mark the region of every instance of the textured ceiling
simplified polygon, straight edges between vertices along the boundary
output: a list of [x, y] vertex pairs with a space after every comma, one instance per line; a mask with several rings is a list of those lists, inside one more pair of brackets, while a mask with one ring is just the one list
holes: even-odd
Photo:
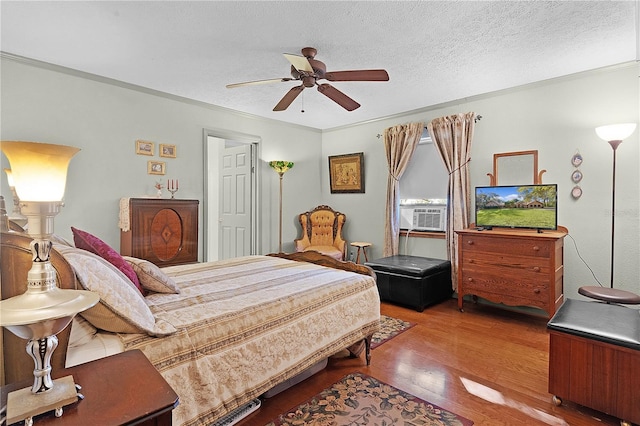
[[[591, 69], [638, 59], [638, 1], [506, 1], [446, 2], [378, 1], [373, 2], [281, 1], [160, 1], [17, 2], [1, 1], [1, 51], [51, 63], [247, 113], [321, 129], [327, 129], [410, 111], [449, 101]], [[318, 48], [317, 58], [325, 63], [328, 71], [383, 68], [389, 72], [390, 82], [334, 82], [334, 86], [363, 105], [350, 113], [313, 89], [306, 89], [285, 112], [272, 112], [273, 107], [296, 82], [278, 82], [274, 84], [227, 89], [225, 84], [289, 76], [289, 63], [281, 53], [300, 54], [300, 48], [307, 46]]]

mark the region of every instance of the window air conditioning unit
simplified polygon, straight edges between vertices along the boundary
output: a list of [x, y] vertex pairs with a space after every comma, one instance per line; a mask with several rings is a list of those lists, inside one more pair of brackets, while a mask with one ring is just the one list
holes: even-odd
[[424, 231], [446, 231], [446, 206], [422, 206], [418, 207], [414, 206], [401, 206], [401, 228], [404, 229]]

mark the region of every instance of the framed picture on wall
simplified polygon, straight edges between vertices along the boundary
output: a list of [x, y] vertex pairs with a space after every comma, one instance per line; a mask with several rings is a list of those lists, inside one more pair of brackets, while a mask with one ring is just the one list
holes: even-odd
[[161, 144], [159, 146], [159, 153], [160, 157], [177, 158], [176, 145], [162, 144]]
[[147, 170], [148, 174], [159, 175], [165, 175], [166, 169], [166, 164], [165, 162], [153, 161], [148, 161], [148, 165]]
[[331, 193], [365, 193], [364, 170], [364, 153], [349, 154], [333, 156], [328, 156], [329, 162], [330, 188]]
[[137, 140], [135, 141], [136, 145], [136, 154], [153, 156], [154, 154], [154, 142], [147, 141], [143, 140]]

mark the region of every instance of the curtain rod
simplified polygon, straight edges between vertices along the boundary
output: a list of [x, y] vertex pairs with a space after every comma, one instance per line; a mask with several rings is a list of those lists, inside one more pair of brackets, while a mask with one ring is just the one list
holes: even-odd
[[[474, 119], [474, 123], [476, 123], [482, 119], [482, 117], [481, 115], [477, 115]], [[382, 137], [384, 135], [380, 134], [377, 134], [376, 136], [378, 139]], [[427, 129], [426, 125], [424, 128], [425, 129]]]

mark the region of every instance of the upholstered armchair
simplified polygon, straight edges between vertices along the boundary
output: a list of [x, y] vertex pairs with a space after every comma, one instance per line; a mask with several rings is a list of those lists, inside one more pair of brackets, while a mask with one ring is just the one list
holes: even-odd
[[311, 211], [305, 212], [299, 215], [299, 219], [302, 229], [302, 234], [301, 238], [294, 241], [296, 250], [298, 252], [308, 251], [313, 250], [330, 256], [338, 260], [345, 260], [346, 256], [346, 243], [341, 234], [343, 226], [346, 220], [346, 216], [339, 212], [334, 211], [331, 207], [324, 205], [320, 205]]

